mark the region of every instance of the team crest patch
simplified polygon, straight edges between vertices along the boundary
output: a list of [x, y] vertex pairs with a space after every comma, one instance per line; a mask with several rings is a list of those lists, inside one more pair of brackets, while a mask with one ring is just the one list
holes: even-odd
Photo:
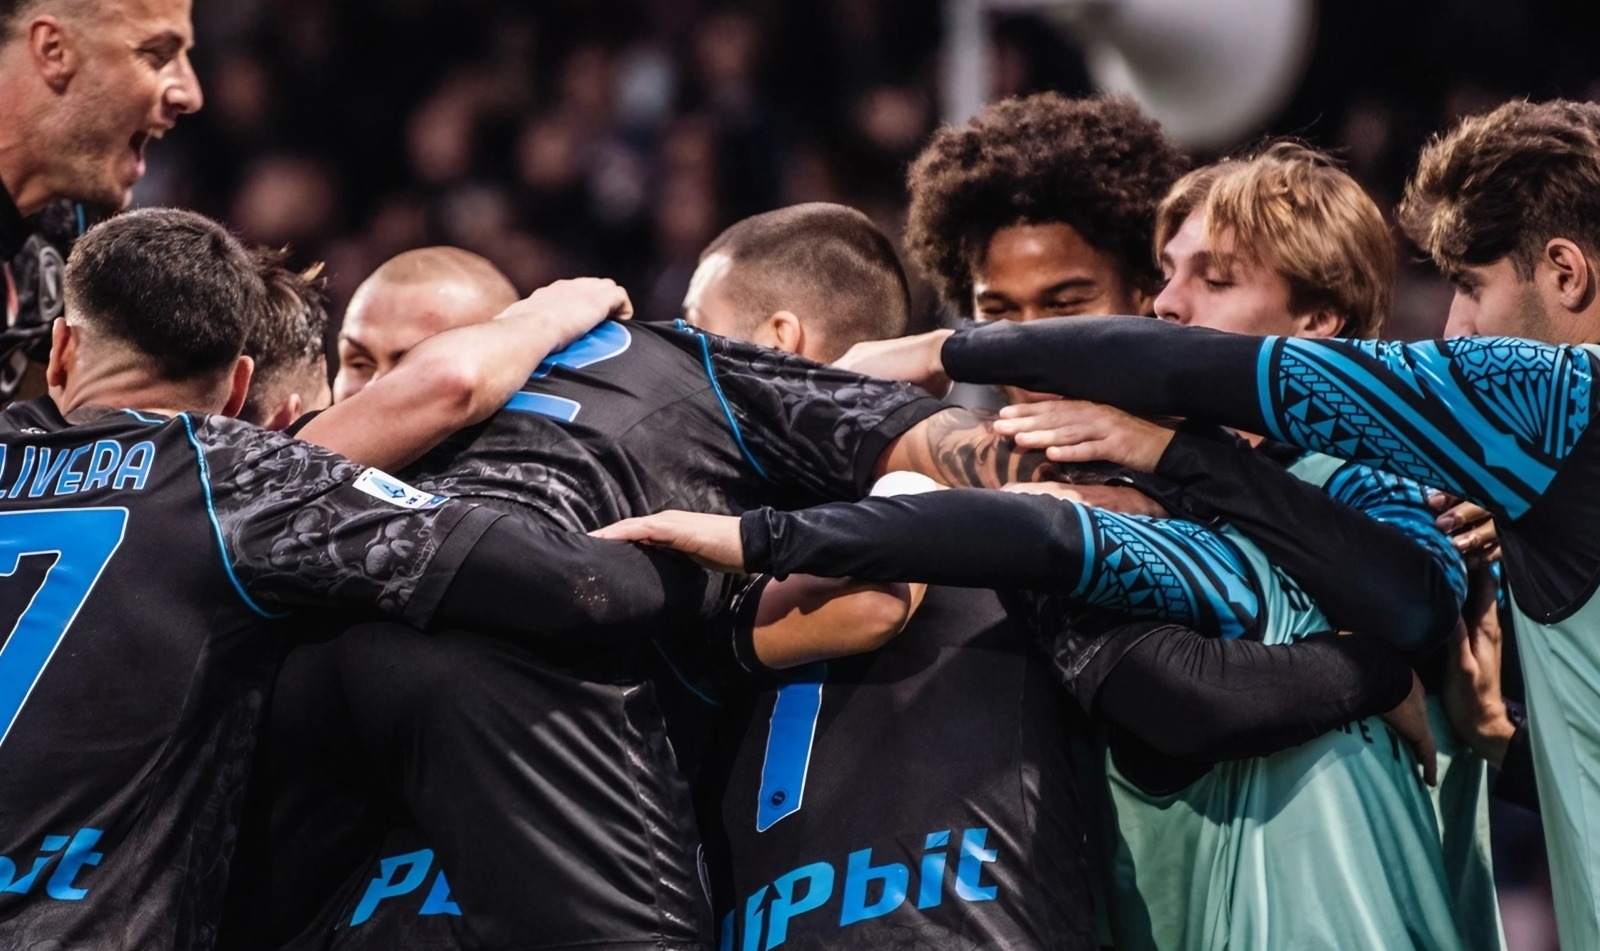
[[433, 494], [415, 488], [378, 469], [366, 468], [353, 483], [356, 489], [374, 498], [405, 509], [427, 509], [436, 507], [447, 501], [447, 497]]

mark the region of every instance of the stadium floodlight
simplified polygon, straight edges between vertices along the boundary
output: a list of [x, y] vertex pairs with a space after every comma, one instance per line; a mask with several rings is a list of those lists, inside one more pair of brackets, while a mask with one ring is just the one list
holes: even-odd
[[960, 122], [974, 114], [989, 98], [988, 13], [1038, 11], [1067, 31], [1083, 50], [1090, 75], [1100, 89], [1131, 93], [1177, 144], [1200, 151], [1219, 151], [1254, 136], [1286, 101], [1306, 68], [1315, 35], [1315, 0], [946, 0], [946, 64], [944, 112], [947, 121]]

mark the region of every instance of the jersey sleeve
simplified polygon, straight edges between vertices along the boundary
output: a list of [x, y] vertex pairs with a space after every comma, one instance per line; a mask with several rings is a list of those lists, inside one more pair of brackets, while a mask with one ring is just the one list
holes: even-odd
[[1448, 536], [1438, 529], [1435, 515], [1427, 504], [1427, 489], [1413, 480], [1357, 463], [1347, 463], [1328, 480], [1325, 489], [1329, 497], [1398, 531], [1425, 553], [1433, 569], [1449, 591], [1454, 614], [1458, 612], [1467, 595], [1466, 565]]
[[949, 407], [911, 385], [871, 378], [752, 344], [700, 334], [706, 366], [746, 456], [757, 471], [773, 483], [795, 490], [811, 501], [861, 498], [870, 490], [877, 461], [891, 443], [921, 421]]
[[1449, 541], [1434, 526], [1419, 485], [1357, 464], [1344, 464], [1324, 488], [1299, 479], [1268, 456], [1220, 428], [1189, 423], [1174, 435], [1155, 472], [1176, 482], [1188, 498], [1196, 499], [1252, 540], [1314, 600], [1334, 626], [1378, 636], [1403, 651], [1425, 651], [1443, 642], [1453, 632], [1465, 592], [1465, 569]]
[[1226, 539], [1207, 528], [1189, 522], [1124, 515], [1047, 497], [983, 490], [950, 490], [911, 496], [829, 504], [797, 512], [760, 509], [745, 514], [740, 524], [747, 569], [780, 575], [800, 573], [875, 581], [911, 581], [984, 588], [1030, 588], [1131, 617], [1168, 619], [1226, 638], [1258, 634], [1263, 602], [1257, 582], [1240, 552]]
[[368, 470], [315, 445], [214, 417], [191, 423], [213, 519], [234, 583], [248, 603], [265, 614], [271, 608], [334, 604], [375, 609], [421, 627], [427, 626], [462, 562], [497, 514], [416, 490], [375, 470]]
[[1382, 469], [1470, 498], [1513, 520], [1522, 516], [1544, 492], [1588, 426], [1592, 399], [1593, 360], [1584, 350], [1509, 338], [1462, 338], [1414, 343], [1247, 337], [1135, 318], [1073, 318], [963, 329], [944, 344], [945, 369], [955, 378], [976, 382], [1004, 382], [1116, 405], [1135, 412], [1185, 415], [1273, 436], [1294, 445]]
[[1345, 723], [1387, 711], [1404, 700], [1412, 685], [1411, 668], [1400, 654], [1382, 640], [1362, 635], [1317, 634], [1291, 644], [1269, 645], [1253, 641], [1202, 637], [1188, 629], [1166, 626], [1139, 638], [1102, 677], [1094, 708], [1114, 727], [1127, 731], [1164, 756], [1206, 763], [1268, 755], [1310, 740]]
[[209, 419], [195, 425], [189, 418], [213, 520], [230, 578], [247, 604], [264, 614], [275, 608], [330, 605], [378, 611], [420, 628], [449, 624], [524, 641], [599, 646], [633, 639], [643, 623], [702, 619], [722, 596], [723, 578], [707, 574], [680, 556], [563, 531], [522, 517], [416, 490], [375, 469], [364, 469], [320, 447], [227, 420]]

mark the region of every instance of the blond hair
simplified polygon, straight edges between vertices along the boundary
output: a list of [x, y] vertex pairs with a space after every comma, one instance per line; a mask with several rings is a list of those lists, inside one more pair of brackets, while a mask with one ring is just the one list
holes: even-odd
[[1280, 274], [1289, 285], [1291, 311], [1298, 315], [1326, 309], [1344, 318], [1343, 337], [1376, 337], [1390, 309], [1396, 270], [1394, 246], [1382, 214], [1364, 190], [1325, 154], [1296, 142], [1279, 140], [1251, 156], [1230, 159], [1190, 172], [1176, 183], [1158, 208], [1154, 244], [1158, 254], [1190, 215], [1201, 214], [1207, 239], [1215, 243], [1223, 233], [1231, 234], [1237, 251]]

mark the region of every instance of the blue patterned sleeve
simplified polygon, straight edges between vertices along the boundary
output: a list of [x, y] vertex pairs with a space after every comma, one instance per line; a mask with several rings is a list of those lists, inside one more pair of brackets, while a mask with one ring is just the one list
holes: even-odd
[[1262, 347], [1258, 379], [1263, 412], [1278, 439], [1377, 467], [1472, 498], [1514, 519], [1524, 514], [1543, 493], [1589, 423], [1593, 368], [1585, 351], [1510, 338], [1465, 338], [1417, 343], [1313, 341], [1269, 338]]
[[747, 568], [777, 575], [799, 573], [877, 581], [916, 581], [968, 587], [1039, 590], [1130, 617], [1166, 619], [1224, 637], [1254, 636], [1259, 631], [1263, 603], [1255, 577], [1235, 544], [1209, 529], [1189, 522], [1117, 514], [1048, 497], [981, 490], [954, 490], [911, 496], [829, 504], [795, 512], [761, 509], [744, 515], [742, 529]]
[[1509, 338], [1460, 338], [1411, 344], [1246, 337], [1140, 319], [1111, 317], [1048, 320], [1001, 328], [987, 326], [962, 330], [944, 344], [943, 361], [952, 377], [970, 382], [1007, 383], [1115, 405], [1135, 412], [1181, 415], [1270, 435], [1295, 445], [1378, 468], [1470, 498], [1513, 520], [1522, 516], [1543, 493], [1590, 423], [1593, 361], [1585, 350]]
[[1426, 504], [1427, 489], [1412, 480], [1356, 463], [1346, 463], [1328, 481], [1324, 489], [1330, 496], [1380, 522], [1394, 527], [1428, 553], [1453, 592], [1457, 606], [1464, 602], [1467, 591], [1466, 566], [1448, 537], [1436, 527], [1434, 514]]

